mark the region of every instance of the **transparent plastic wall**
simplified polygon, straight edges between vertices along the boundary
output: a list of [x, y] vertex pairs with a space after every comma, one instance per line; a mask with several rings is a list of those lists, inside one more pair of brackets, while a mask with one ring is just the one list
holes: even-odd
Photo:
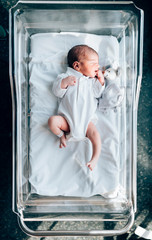
[[[137, 111], [140, 83], [142, 72], [142, 52], [143, 30], [143, 12], [135, 7], [132, 2], [70, 2], [56, 2], [52, 3], [48, 1], [39, 2], [35, 1], [30, 2], [26, 1], [20, 2], [10, 10], [10, 70], [13, 106], [13, 157], [14, 173], [13, 196], [13, 210], [21, 216], [25, 220], [45, 220], [54, 219], [58, 220], [67, 219], [71, 221], [71, 217], [66, 217], [69, 209], [73, 208], [72, 213], [74, 213], [73, 218], [78, 220], [89, 219], [93, 221], [96, 219], [120, 219], [127, 220], [136, 208], [136, 143]], [[68, 32], [89, 33], [101, 35], [115, 36], [119, 42], [120, 66], [122, 70], [121, 79], [125, 88], [125, 100], [121, 109], [121, 128], [120, 137], [121, 141], [120, 150], [120, 170], [119, 181], [124, 190], [124, 199], [115, 199], [112, 201], [101, 197], [85, 199], [69, 198], [60, 196], [55, 198], [32, 195], [29, 181], [29, 177], [31, 173], [30, 164], [30, 118], [31, 114], [30, 103], [29, 66], [30, 58], [30, 39], [33, 34], [40, 33], [50, 33]], [[62, 211], [61, 218], [56, 216]], [[86, 210], [88, 204], [90, 208]], [[82, 207], [74, 207], [78, 205]], [[60, 202], [60, 209], [58, 207]]]

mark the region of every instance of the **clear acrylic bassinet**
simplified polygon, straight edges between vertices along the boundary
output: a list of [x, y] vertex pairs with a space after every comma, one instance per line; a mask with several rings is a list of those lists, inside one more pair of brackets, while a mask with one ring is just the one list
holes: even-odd
[[[137, 140], [137, 115], [138, 103], [142, 74], [143, 36], [143, 11], [135, 6], [131, 1], [116, 2], [104, 1], [19, 1], [16, 5], [10, 9], [10, 78], [12, 94], [13, 114], [13, 211], [17, 214], [20, 226], [25, 233], [35, 236], [106, 236], [119, 235], [128, 231], [131, 227], [134, 221], [134, 215], [136, 211], [136, 162]], [[34, 114], [39, 114], [39, 107], [35, 110], [33, 102], [33, 91], [38, 88], [41, 96], [41, 87], [33, 85], [39, 83], [39, 78], [42, 79], [40, 69], [45, 73], [50, 69], [51, 58], [46, 47], [45, 54], [49, 57], [45, 60], [43, 54], [38, 54], [41, 49], [41, 44], [43, 44], [43, 48], [49, 44], [45, 44], [45, 37], [48, 37], [53, 51], [56, 51], [58, 40], [66, 38], [66, 46], [68, 49], [68, 44], [83, 37], [83, 41], [93, 39], [92, 44], [97, 45], [96, 39], [104, 40], [106, 45], [109, 39], [115, 42], [117, 46], [114, 50], [121, 70], [120, 85], [124, 87], [124, 96], [122, 104], [117, 108], [106, 110], [111, 114], [116, 114], [119, 127], [117, 143], [118, 149], [117, 158], [115, 164], [116, 173], [114, 177], [116, 177], [119, 190], [110, 193], [104, 194], [83, 195], [83, 190], [81, 194], [74, 195], [66, 193], [62, 194], [63, 187], [60, 193], [56, 194], [54, 187], [59, 188], [60, 180], [57, 186], [50, 187], [48, 195], [45, 191], [46, 182], [39, 192], [33, 190], [32, 174], [36, 172], [34, 180], [36, 182], [41, 170], [44, 173], [40, 182], [45, 178], [45, 173], [44, 168], [48, 172], [49, 166], [45, 166], [45, 154], [42, 156], [41, 143], [36, 159], [32, 155], [39, 140], [32, 135], [36, 125], [32, 121]], [[101, 173], [97, 167], [98, 179], [104, 175], [103, 171], [111, 171], [105, 168], [106, 163], [101, 166]], [[37, 67], [35, 73], [39, 72], [34, 83], [31, 78], [35, 65]], [[52, 162], [58, 163], [58, 154], [52, 155], [49, 157]], [[56, 176], [50, 167], [50, 175], [52, 174], [52, 179], [60, 179], [61, 174]], [[47, 126], [42, 124], [39, 132], [47, 131]], [[104, 178], [101, 182], [101, 189], [107, 184]], [[41, 169], [37, 167], [37, 162], [41, 159]], [[98, 113], [106, 119], [105, 111]], [[71, 189], [78, 183], [71, 181]], [[63, 158], [64, 163], [73, 150], [69, 154]], [[46, 85], [46, 91], [50, 86], [49, 80]], [[48, 104], [53, 106], [54, 97]], [[35, 52], [36, 43], [38, 39], [38, 46]], [[91, 176], [87, 171], [86, 177]], [[60, 166], [58, 172], [62, 171]], [[79, 171], [82, 167], [83, 166], [79, 166]], [[64, 183], [64, 174], [62, 180]], [[45, 141], [46, 146], [48, 141]]]

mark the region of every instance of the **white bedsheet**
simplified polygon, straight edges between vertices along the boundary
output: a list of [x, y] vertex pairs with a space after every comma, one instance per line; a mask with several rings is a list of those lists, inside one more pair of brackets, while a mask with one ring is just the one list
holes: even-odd
[[116, 113], [112, 110], [104, 113], [97, 110], [98, 119], [97, 128], [101, 135], [102, 147], [101, 155], [96, 167], [92, 172], [86, 167], [86, 163], [90, 160], [92, 152], [92, 145], [88, 139], [78, 142], [69, 142], [67, 148], [59, 149], [59, 139], [51, 133], [48, 128], [47, 121], [50, 116], [56, 114], [58, 104], [57, 99], [52, 92], [52, 84], [58, 74], [65, 71], [67, 66], [66, 61], [67, 51], [73, 46], [79, 44], [86, 44], [94, 48], [99, 54], [99, 61], [101, 66], [107, 65], [114, 61], [119, 61], [119, 44], [116, 38], [111, 36], [101, 36], [89, 34], [77, 33], [46, 33], [42, 34], [36, 34], [31, 37], [31, 61], [29, 65], [30, 77], [30, 96], [31, 118], [30, 123], [31, 127], [30, 134], [30, 160], [31, 170], [30, 181], [32, 188], [32, 192], [42, 195], [55, 196], [61, 195], [64, 196], [74, 196], [87, 197], [99, 194], [108, 197], [118, 189], [119, 185], [119, 166], [120, 162], [119, 155], [119, 127], [120, 109]]

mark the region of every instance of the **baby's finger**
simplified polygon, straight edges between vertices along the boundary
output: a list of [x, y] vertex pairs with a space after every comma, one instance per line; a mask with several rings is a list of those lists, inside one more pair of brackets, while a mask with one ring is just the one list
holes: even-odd
[[102, 86], [104, 86], [104, 79], [99, 79], [101, 78], [98, 79]]
[[72, 84], [72, 86], [76, 84], [76, 79], [73, 79], [70, 84], [71, 86]]
[[98, 77], [99, 77], [103, 76], [102, 71], [99, 69], [97, 73]]
[[76, 81], [76, 77], [74, 76], [72, 76], [72, 79], [75, 83]]

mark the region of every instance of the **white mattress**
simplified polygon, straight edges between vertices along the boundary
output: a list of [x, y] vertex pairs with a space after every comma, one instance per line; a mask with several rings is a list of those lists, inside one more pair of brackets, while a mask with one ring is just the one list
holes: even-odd
[[30, 96], [31, 118], [30, 123], [31, 127], [30, 134], [30, 156], [31, 174], [29, 180], [31, 184], [33, 193], [50, 196], [71, 196], [88, 197], [99, 194], [104, 196], [111, 197], [111, 193], [116, 193], [119, 186], [119, 168], [120, 162], [119, 153], [120, 149], [119, 134], [120, 127], [119, 123], [120, 115], [120, 109], [116, 112], [110, 110], [107, 112], [100, 112], [97, 108], [97, 114], [99, 119], [97, 126], [99, 132], [101, 136], [102, 146], [101, 155], [96, 167], [92, 172], [86, 167], [86, 163], [90, 160], [92, 152], [92, 146], [89, 140], [85, 139], [84, 141], [76, 142], [69, 142], [67, 148], [59, 149], [59, 138], [53, 135], [48, 128], [47, 122], [49, 117], [57, 112], [58, 101], [52, 92], [52, 84], [58, 74], [64, 72], [67, 66], [66, 61], [67, 51], [73, 46], [79, 44], [86, 44], [94, 48], [99, 54], [99, 62], [102, 67], [115, 61], [119, 61], [119, 44], [116, 38], [111, 36], [103, 36], [79, 33], [44, 33], [31, 36], [31, 61], [29, 66], [30, 76]]

